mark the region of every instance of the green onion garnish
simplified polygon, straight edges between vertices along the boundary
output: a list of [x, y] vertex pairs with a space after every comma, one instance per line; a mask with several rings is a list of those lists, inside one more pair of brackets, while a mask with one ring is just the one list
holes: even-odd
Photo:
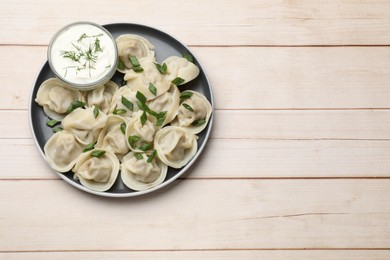
[[190, 98], [193, 94], [193, 92], [184, 91], [186, 92], [182, 92], [180, 95], [180, 99], [183, 100]]
[[152, 154], [149, 156], [148, 157], [147, 162], [150, 163], [153, 161], [157, 154], [157, 151], [155, 150], [153, 150]]
[[192, 55], [188, 53], [184, 53], [183, 56], [184, 58], [188, 60], [188, 61], [193, 63], [194, 61], [194, 59]]
[[200, 126], [206, 123], [206, 120], [204, 119], [199, 119], [201, 120], [197, 120], [191, 123], [193, 124], [190, 125], [195, 126]]
[[93, 111], [94, 117], [97, 118], [99, 114], [99, 107], [96, 105], [95, 104]]
[[147, 119], [147, 116], [145, 111], [144, 111], [141, 116], [140, 118], [142, 126], [146, 123]]
[[105, 151], [101, 150], [96, 150], [92, 152], [91, 155], [93, 157], [100, 157], [104, 155], [105, 153]]
[[118, 115], [125, 114], [127, 111], [124, 109], [115, 109], [113, 112], [113, 114]]
[[133, 67], [133, 70], [137, 73], [143, 72], [144, 71], [142, 67]]
[[73, 101], [69, 106], [67, 109], [66, 113], [70, 113], [76, 109], [80, 107], [82, 107], [86, 104], [84, 102], [80, 101]]
[[193, 108], [189, 105], [186, 103], [182, 103], [183, 106], [188, 110], [192, 112], [194, 112]]
[[96, 143], [89, 143], [84, 149], [82, 152], [86, 152], [92, 150], [94, 148], [95, 144]]
[[120, 70], [125, 70], [125, 66], [121, 59], [118, 59], [117, 69], [118, 68]]
[[167, 70], [167, 65], [164, 63], [161, 65], [157, 63], [155, 63], [156, 67], [159, 71], [161, 74], [166, 74]]
[[151, 93], [155, 96], [157, 95], [157, 89], [154, 84], [150, 83], [149, 84], [149, 89]]
[[171, 81], [172, 84], [177, 85], [181, 85], [185, 80], [183, 78], [177, 77]]
[[136, 56], [129, 56], [129, 59], [133, 67], [140, 67], [140, 64]]
[[57, 127], [53, 128], [53, 130], [55, 133], [59, 132], [63, 130], [64, 129], [60, 127]]
[[133, 111], [133, 103], [126, 98], [127, 97], [122, 96], [121, 99], [121, 103], [125, 106], [131, 111]]
[[135, 135], [132, 136], [129, 136], [128, 139], [128, 141], [131, 147], [134, 148], [135, 148], [136, 141], [137, 143], [141, 138], [139, 136]]
[[145, 151], [150, 149], [151, 147], [152, 149], [152, 145], [149, 143], [145, 143], [143, 144], [139, 147], [137, 148], [140, 150]]
[[126, 123], [122, 123], [120, 126], [120, 129], [123, 134], [125, 134], [126, 130]]
[[147, 99], [144, 94], [138, 91], [137, 90], [136, 97], [140, 102], [144, 103], [148, 100]]
[[142, 154], [138, 153], [134, 153], [134, 157], [138, 160], [144, 159], [143, 158]]
[[47, 124], [49, 127], [53, 127], [58, 123], [60, 122], [54, 119], [51, 119], [51, 120], [47, 122]]

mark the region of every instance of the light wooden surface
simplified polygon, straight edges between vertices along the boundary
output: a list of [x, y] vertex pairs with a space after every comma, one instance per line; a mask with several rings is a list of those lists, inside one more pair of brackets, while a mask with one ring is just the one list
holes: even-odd
[[[313, 1], [220, 0], [214, 1], [186, 0], [94, 1], [4, 0], [0, 9], [0, 79], [2, 83], [0, 92], [0, 259], [282, 259], [390, 259], [390, 1], [377, 0]], [[145, 24], [167, 31], [190, 47], [202, 64], [211, 82], [215, 97], [215, 122], [210, 141], [195, 168], [168, 187], [146, 196], [126, 199], [111, 199], [94, 196], [77, 190], [58, 178], [44, 162], [34, 144], [28, 122], [28, 104], [32, 86], [46, 58], [47, 44], [54, 33], [65, 24], [80, 20], [88, 20], [103, 24], [123, 22]]]

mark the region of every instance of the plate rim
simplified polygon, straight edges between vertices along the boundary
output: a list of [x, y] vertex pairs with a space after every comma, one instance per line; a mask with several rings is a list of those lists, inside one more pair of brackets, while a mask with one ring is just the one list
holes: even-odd
[[[170, 34], [158, 28], [147, 25], [135, 23], [110, 23], [101, 25], [111, 33], [107, 26], [129, 26], [142, 27], [162, 33], [178, 42], [183, 47], [189, 51], [193, 55], [199, 66], [207, 83], [210, 95], [210, 99], [209, 101], [211, 105], [212, 111], [205, 134], [203, 143], [199, 146], [195, 155], [184, 167], [180, 168], [179, 172], [167, 180], [165, 180], [160, 184], [147, 190], [119, 193], [111, 193], [96, 191], [87, 188], [80, 184], [73, 181], [65, 176], [64, 174], [54, 170], [48, 163], [45, 155], [42, 148], [41, 149], [34, 130], [33, 119], [32, 121], [33, 111], [32, 106], [35, 99], [33, 96], [38, 79], [44, 67], [48, 65], [47, 59], [43, 62], [33, 82], [30, 92], [28, 107], [29, 125], [35, 145], [45, 162], [47, 167], [63, 180], [75, 188], [91, 194], [103, 197], [120, 198], [136, 197], [152, 193], [165, 187], [172, 183], [189, 170], [197, 161], [207, 144], [213, 127], [213, 123], [215, 115], [214, 100], [213, 90], [208, 77], [198, 57], [189, 50], [188, 46]], [[118, 178], [120, 178], [118, 173]]]

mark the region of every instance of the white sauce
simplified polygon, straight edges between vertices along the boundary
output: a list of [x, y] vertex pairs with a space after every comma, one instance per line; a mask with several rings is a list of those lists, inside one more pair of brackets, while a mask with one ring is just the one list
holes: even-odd
[[[65, 81], [79, 85], [82, 84], [89, 84], [102, 80], [111, 71], [113, 66], [117, 65], [113, 63], [116, 61], [115, 42], [107, 33], [98, 27], [91, 24], [75, 24], [67, 28], [58, 34], [56, 38], [52, 42], [50, 53], [51, 63], [52, 67]], [[92, 55], [93, 59], [88, 59], [85, 54], [89, 52]], [[72, 56], [72, 58], [64, 57], [65, 56]], [[84, 35], [87, 37], [82, 37]], [[97, 45], [101, 48], [95, 46]]]

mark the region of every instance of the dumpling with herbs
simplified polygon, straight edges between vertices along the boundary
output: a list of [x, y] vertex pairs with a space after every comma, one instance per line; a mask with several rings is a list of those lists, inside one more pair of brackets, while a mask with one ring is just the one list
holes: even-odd
[[69, 114], [63, 119], [62, 124], [64, 130], [71, 132], [80, 143], [86, 145], [96, 142], [101, 131], [104, 127], [108, 116], [101, 111], [93, 108], [88, 107], [86, 108], [78, 108], [73, 111]]
[[194, 79], [199, 75], [200, 71], [198, 67], [192, 62], [185, 58], [177, 56], [171, 56], [164, 60], [163, 64], [165, 63], [167, 66], [167, 75], [168, 79], [170, 82], [178, 78], [183, 79], [176, 85], [181, 85], [186, 83]]
[[117, 90], [113, 97], [110, 110], [109, 109], [109, 113], [122, 116], [123, 117], [132, 117], [133, 113], [139, 111], [139, 108], [137, 104], [138, 99], [136, 97], [136, 92], [132, 90], [126, 86], [123, 86]]
[[134, 190], [139, 191], [146, 190], [156, 186], [160, 184], [165, 180], [167, 173], [168, 167], [157, 158], [155, 149], [152, 153], [137, 153], [131, 152], [126, 155], [123, 159], [121, 166], [121, 178], [124, 184], [128, 187]]
[[158, 157], [161, 161], [169, 166], [177, 169], [182, 167], [185, 165], [193, 158], [197, 151], [197, 138], [195, 135], [188, 132], [182, 128], [175, 126], [168, 126], [163, 128], [157, 132], [154, 141], [154, 149], [156, 149]]
[[60, 121], [66, 116], [69, 111], [68, 110], [72, 103], [73, 102], [82, 100], [82, 96], [79, 90], [72, 89], [64, 84], [59, 79], [55, 78], [50, 78], [43, 82], [39, 87], [35, 101], [41, 106], [42, 106], [45, 114], [49, 117], [58, 121]]
[[47, 161], [51, 167], [55, 170], [59, 172], [66, 172], [70, 170], [75, 165], [75, 161], [82, 152], [84, 148], [84, 146], [78, 143], [76, 139], [73, 134], [67, 131], [61, 131], [54, 134], [46, 143], [44, 147], [45, 156]]
[[185, 90], [187, 91], [182, 92], [180, 97], [181, 101], [178, 111], [177, 117], [175, 119], [172, 123], [172, 125], [179, 126], [192, 133], [196, 134], [202, 131], [206, 126], [211, 116], [212, 108], [210, 103], [205, 96], [198, 92], [189, 90]]
[[127, 142], [129, 149], [135, 152], [144, 152], [152, 149], [153, 145], [153, 141], [156, 130], [156, 126], [148, 119], [149, 115], [144, 111], [140, 110], [134, 114], [133, 118], [130, 119], [126, 128], [126, 135], [128, 142]]
[[115, 154], [110, 151], [103, 149], [93, 149], [79, 156], [73, 169], [75, 179], [79, 179], [81, 184], [86, 187], [92, 190], [97, 191], [106, 191], [111, 188], [115, 181], [118, 175], [120, 167], [120, 163], [118, 159]]
[[85, 100], [88, 106], [91, 107], [97, 106], [103, 113], [108, 114], [111, 107], [113, 97], [119, 87], [116, 83], [112, 81], [108, 81], [107, 83], [101, 86], [89, 91], [85, 93]]
[[130, 34], [124, 34], [115, 39], [117, 44], [119, 60], [117, 70], [123, 73], [127, 70], [133, 68], [133, 63], [132, 65], [131, 59], [134, 57], [138, 59], [145, 57], [154, 57], [154, 50], [153, 52], [154, 46], [146, 39], [138, 35]]

